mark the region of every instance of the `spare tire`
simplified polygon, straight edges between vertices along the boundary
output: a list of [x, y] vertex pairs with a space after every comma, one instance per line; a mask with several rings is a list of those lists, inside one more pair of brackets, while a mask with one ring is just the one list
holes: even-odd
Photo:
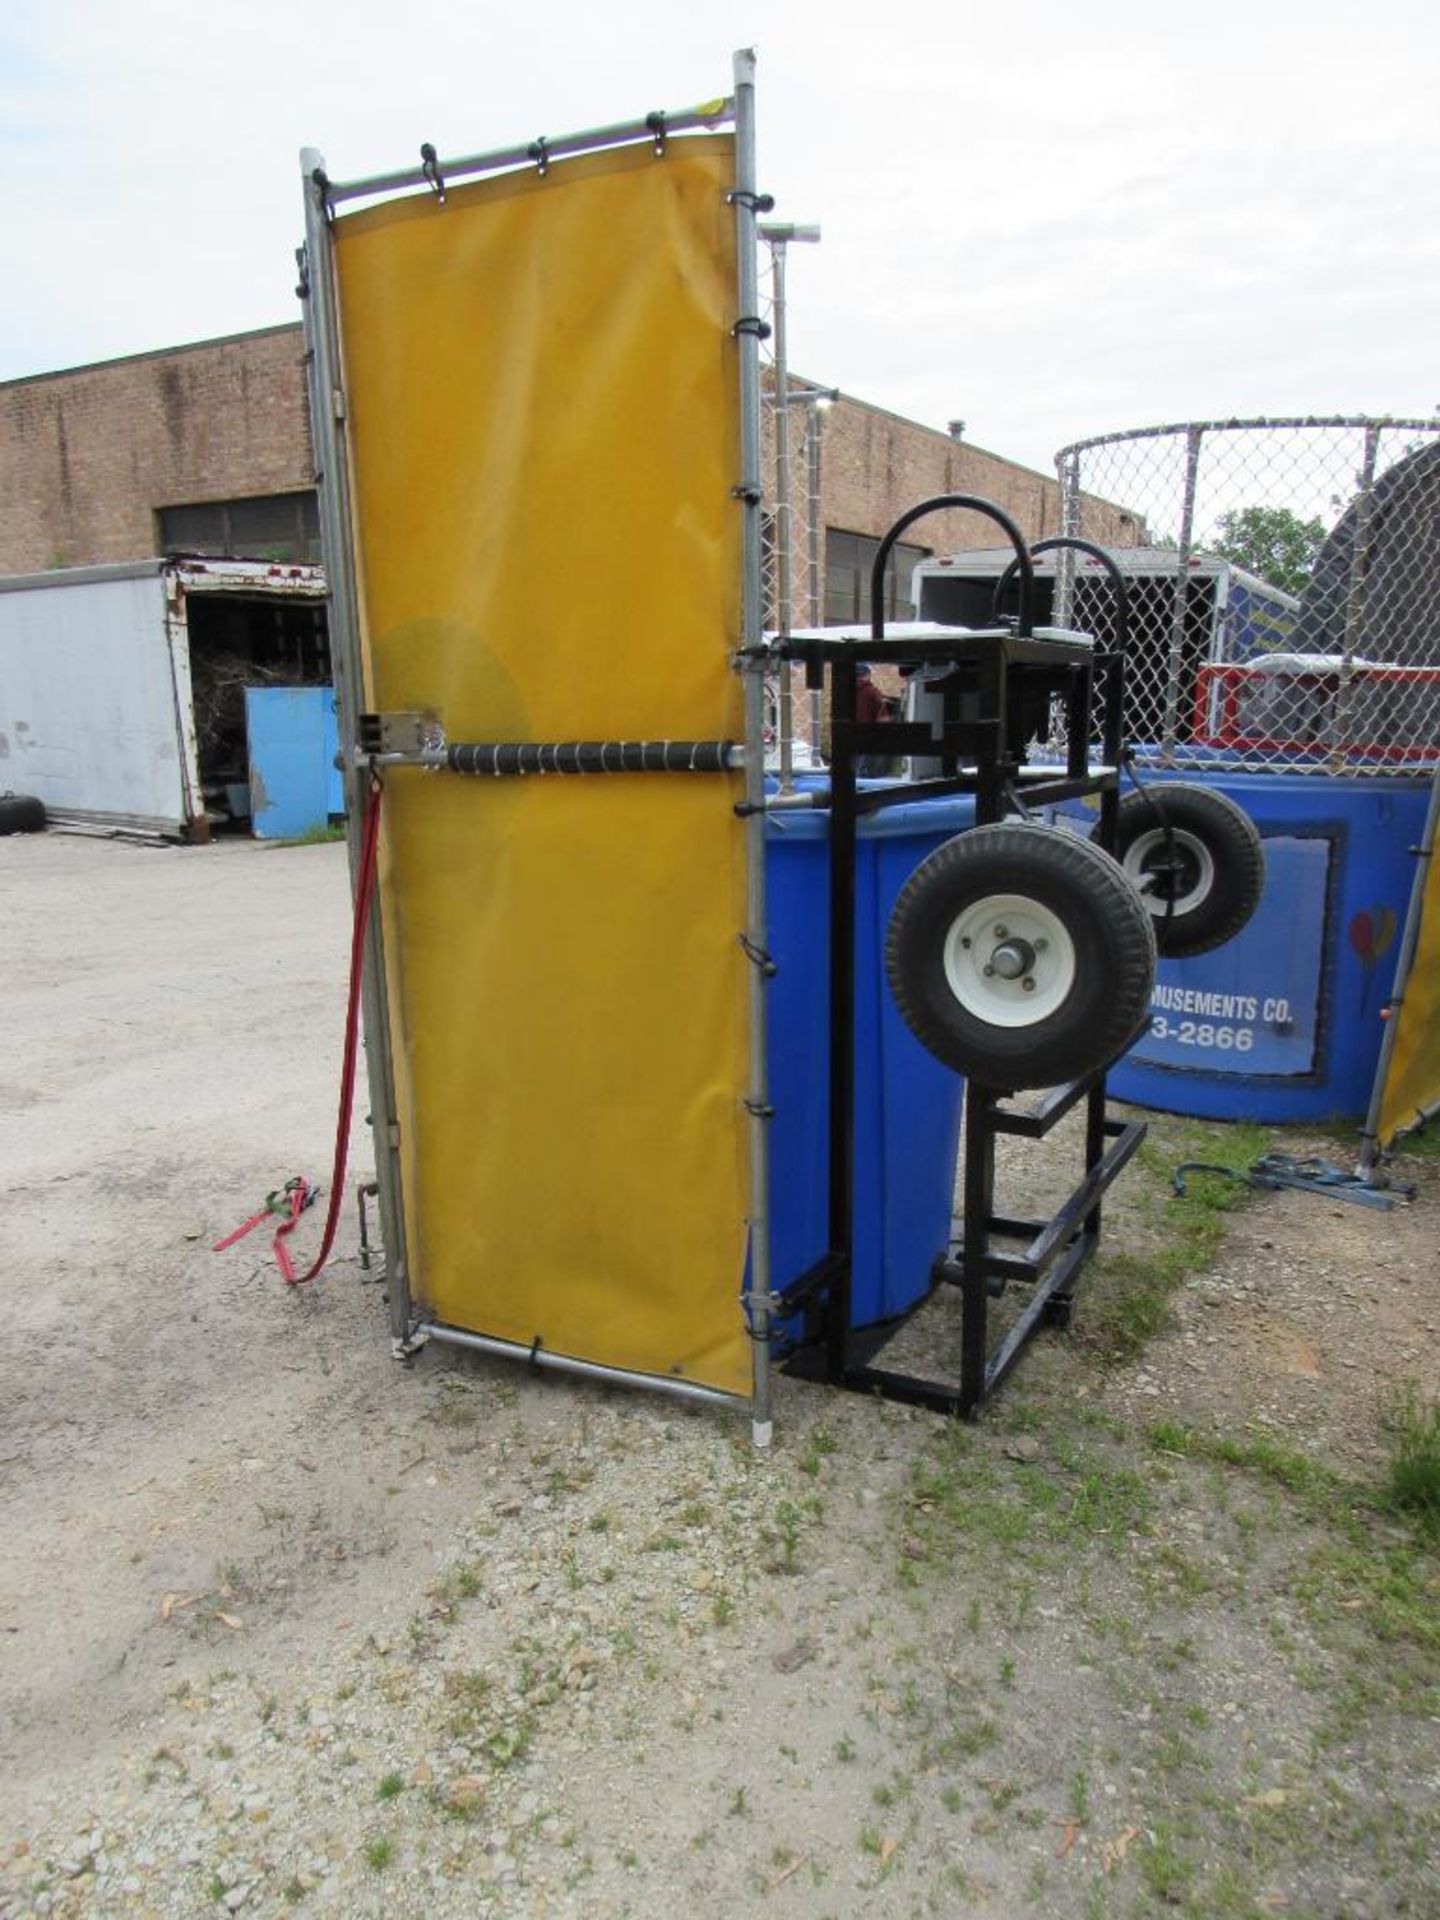
[[1183, 957], [1207, 952], [1225, 943], [1246, 926], [1261, 899], [1266, 871], [1260, 834], [1244, 811], [1227, 795], [1202, 785], [1180, 782], [1149, 782], [1121, 800], [1117, 818], [1116, 856], [1154, 918], [1157, 950], [1166, 957]]
[[900, 1012], [918, 1039], [937, 1059], [977, 1082], [1010, 1091], [1053, 1086], [1107, 1067], [1134, 1038], [1149, 1008], [1156, 952], [1150, 914], [1115, 862], [1089, 842], [1063, 830], [1006, 822], [967, 830], [938, 848], [907, 879], [889, 919], [885, 959], [890, 986]]
[[42, 831], [46, 825], [46, 813], [42, 802], [36, 797], [7, 794], [0, 797], [0, 835]]

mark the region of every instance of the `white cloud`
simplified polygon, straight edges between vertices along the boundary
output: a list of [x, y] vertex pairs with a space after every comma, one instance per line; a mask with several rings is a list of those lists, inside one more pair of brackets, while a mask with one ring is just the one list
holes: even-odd
[[1433, 205], [1440, 127], [1430, 96], [1440, 23], [1432, 7], [1382, 0], [1365, 11], [1284, 0], [1217, 0], [1202, 12], [1102, 0], [1082, 14], [1053, 0], [1004, 14], [925, 2], [887, 15], [849, 0], [729, 4], [537, 5], [249, 0], [244, 6], [163, 0], [36, 0], [0, 31], [0, 184], [7, 210], [0, 339], [0, 378], [294, 317], [292, 252], [300, 224], [297, 148], [318, 143], [339, 176], [409, 161], [424, 138], [453, 153], [598, 123], [725, 90], [733, 45], [759, 40], [762, 171], [785, 217], [822, 220], [826, 242], [792, 257], [792, 354], [799, 367], [934, 424], [962, 414], [980, 443], [1044, 465], [1056, 446], [1083, 433], [1193, 415], [1363, 407], [1428, 414], [1440, 396], [1432, 344], [1440, 274]]

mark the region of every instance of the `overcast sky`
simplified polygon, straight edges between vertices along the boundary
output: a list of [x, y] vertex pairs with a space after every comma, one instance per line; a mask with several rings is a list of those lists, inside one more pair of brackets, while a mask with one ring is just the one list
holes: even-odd
[[1367, 6], [1216, 0], [1200, 8], [1095, 0], [1090, 4], [860, 6], [853, 0], [611, 0], [467, 0], [245, 0], [10, 0], [0, 13], [0, 380], [294, 318], [292, 251], [301, 228], [297, 148], [320, 145], [336, 178], [412, 162], [421, 139], [457, 154], [679, 106], [729, 90], [733, 47], [758, 47], [761, 175], [783, 219], [821, 221], [824, 244], [791, 252], [792, 361], [824, 382], [934, 425], [964, 416], [972, 441], [1039, 465], [1075, 437], [1167, 420], [1255, 413], [1367, 410], [1430, 416], [1440, 398], [1439, 9], [1432, 0], [1372, 0]]

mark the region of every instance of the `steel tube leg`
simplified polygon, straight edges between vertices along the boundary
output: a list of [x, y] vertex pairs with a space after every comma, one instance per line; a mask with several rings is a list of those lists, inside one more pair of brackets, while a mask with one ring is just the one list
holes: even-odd
[[854, 1018], [856, 791], [850, 732], [855, 720], [857, 683], [854, 659], [848, 656], [835, 662], [831, 673], [832, 741], [829, 877], [830, 888], [829, 1243], [838, 1265], [829, 1290], [826, 1326], [829, 1379], [841, 1381], [848, 1366], [853, 1250], [854, 1142]]
[[962, 1275], [961, 1412], [970, 1414], [984, 1397], [988, 1330], [988, 1293], [986, 1269], [993, 1209], [994, 1159], [993, 1109], [996, 1098], [994, 1090], [969, 1082], [966, 1089]]

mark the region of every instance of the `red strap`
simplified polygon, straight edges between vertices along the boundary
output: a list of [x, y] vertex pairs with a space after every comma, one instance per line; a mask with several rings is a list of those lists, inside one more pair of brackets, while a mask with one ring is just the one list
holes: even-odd
[[271, 1216], [271, 1209], [267, 1206], [243, 1222], [235, 1229], [227, 1235], [213, 1244], [212, 1251], [217, 1252], [227, 1249], [249, 1233]]
[[287, 1284], [295, 1284], [296, 1278], [294, 1267], [287, 1248], [284, 1243], [286, 1237], [293, 1229], [310, 1197], [308, 1183], [301, 1179], [288, 1191], [289, 1212], [277, 1228], [272, 1241], [272, 1249], [278, 1268]]
[[314, 1280], [328, 1262], [337, 1228], [346, 1175], [359, 1033], [360, 995], [364, 961], [364, 941], [374, 888], [383, 789], [377, 781], [370, 788], [362, 830], [360, 862], [356, 876], [348, 1005], [342, 1062], [335, 1154], [327, 1215], [320, 1249], [310, 1269], [297, 1276], [285, 1269], [291, 1264], [277, 1232], [275, 1252], [287, 1285], [304, 1285]]

